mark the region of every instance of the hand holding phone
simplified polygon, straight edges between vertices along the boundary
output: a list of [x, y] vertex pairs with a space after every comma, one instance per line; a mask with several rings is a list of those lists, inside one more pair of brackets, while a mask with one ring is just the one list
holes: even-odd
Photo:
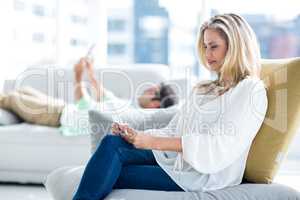
[[113, 133], [118, 134], [124, 135], [128, 135], [128, 134], [127, 130], [125, 126], [127, 126], [127, 124], [123, 124], [116, 122], [115, 121], [112, 125], [112, 128], [111, 129]]
[[92, 54], [94, 49], [96, 45], [97, 44], [93, 43], [88, 50], [88, 51], [85, 57], [91, 60], [92, 58]]

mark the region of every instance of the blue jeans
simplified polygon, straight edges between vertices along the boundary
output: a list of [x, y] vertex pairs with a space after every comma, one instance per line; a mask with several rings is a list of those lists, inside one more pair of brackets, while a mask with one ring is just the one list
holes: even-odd
[[72, 200], [96, 200], [103, 199], [114, 189], [144, 189], [153, 190], [176, 191], [183, 191], [157, 163], [151, 150], [137, 149], [119, 136], [112, 135], [108, 135], [103, 138], [101, 143], [89, 161], [86, 167], [78, 189]]

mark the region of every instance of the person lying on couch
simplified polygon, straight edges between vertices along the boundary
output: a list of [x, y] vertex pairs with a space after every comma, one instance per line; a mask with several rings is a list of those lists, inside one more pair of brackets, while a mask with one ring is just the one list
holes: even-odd
[[249, 25], [241, 16], [234, 14], [215, 15], [200, 27], [197, 44], [199, 56], [204, 66], [209, 70], [217, 74], [217, 79], [209, 82], [198, 84], [167, 126], [161, 129], [150, 129], [143, 131], [138, 131], [124, 124], [116, 123], [112, 125], [112, 134], [108, 134], [103, 138], [97, 149], [88, 162], [86, 166], [78, 188], [72, 200], [97, 200], [104, 199], [114, 189], [136, 189], [195, 192], [200, 191], [210, 191], [241, 184], [251, 143], [258, 132], [266, 114], [268, 101], [265, 86], [260, 77], [260, 54], [255, 34]]
[[[26, 122], [43, 125], [59, 127], [63, 135], [75, 135], [88, 134], [88, 110], [102, 108], [109, 109], [121, 103], [125, 104], [124, 101], [117, 97], [110, 91], [103, 87], [101, 82], [98, 83], [94, 75], [93, 64], [90, 58], [84, 57], [74, 66], [75, 82], [75, 89], [74, 89], [76, 104], [68, 104], [58, 99], [53, 98], [31, 87], [26, 87], [15, 90], [6, 94], [0, 94], [0, 108], [3, 108], [13, 112]], [[147, 88], [137, 99], [138, 105], [129, 102], [132, 107], [149, 108], [167, 108], [178, 103], [178, 98], [171, 86], [163, 83]], [[87, 94], [86, 89], [82, 81], [82, 77], [85, 70], [86, 70], [93, 90], [97, 94], [94, 101], [91, 96]]]

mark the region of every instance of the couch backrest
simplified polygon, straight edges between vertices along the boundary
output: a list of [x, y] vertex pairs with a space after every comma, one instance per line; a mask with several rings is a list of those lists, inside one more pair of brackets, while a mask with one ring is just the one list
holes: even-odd
[[[134, 98], [134, 95], [140, 94], [144, 89], [154, 84], [169, 80], [170, 76], [169, 66], [157, 64], [132, 64], [134, 65], [120, 66], [111, 66], [104, 68], [95, 68], [95, 75], [97, 80], [101, 80], [106, 88], [114, 92], [118, 96], [125, 99]], [[3, 87], [4, 92], [10, 91], [25, 86], [30, 86], [41, 91], [50, 96], [65, 100], [67, 102], [74, 102], [74, 75], [72, 67], [66, 68], [62, 68], [58, 66], [44, 66], [42, 67], [33, 67], [29, 68], [17, 76], [15, 80], [6, 80]], [[86, 75], [83, 80], [89, 86]]]

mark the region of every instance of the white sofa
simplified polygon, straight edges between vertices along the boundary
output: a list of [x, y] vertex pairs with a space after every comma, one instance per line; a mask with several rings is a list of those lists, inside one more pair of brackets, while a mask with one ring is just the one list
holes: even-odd
[[[50, 172], [57, 168], [64, 166], [73, 166], [84, 165], [90, 156], [90, 140], [88, 136], [65, 137], [61, 135], [57, 128], [24, 123], [5, 126], [0, 126], [0, 182], [39, 183], [43, 183]], [[117, 66], [106, 68], [97, 68], [96, 73], [98, 78], [104, 80], [104, 86], [114, 92], [117, 96], [127, 99], [136, 94], [141, 93], [143, 89], [151, 84], [169, 80], [170, 76], [170, 72], [168, 66], [162, 65], [133, 65], [129, 66]], [[73, 94], [73, 68], [47, 67], [36, 67], [30, 68], [19, 74], [15, 80], [11, 80], [5, 81], [3, 90], [7, 92], [23, 86], [31, 86], [42, 91], [48, 95], [62, 99], [70, 103], [74, 101]], [[180, 95], [186, 94], [185, 88], [179, 88], [175, 84], [175, 88]], [[184, 82], [178, 81], [182, 84]]]

